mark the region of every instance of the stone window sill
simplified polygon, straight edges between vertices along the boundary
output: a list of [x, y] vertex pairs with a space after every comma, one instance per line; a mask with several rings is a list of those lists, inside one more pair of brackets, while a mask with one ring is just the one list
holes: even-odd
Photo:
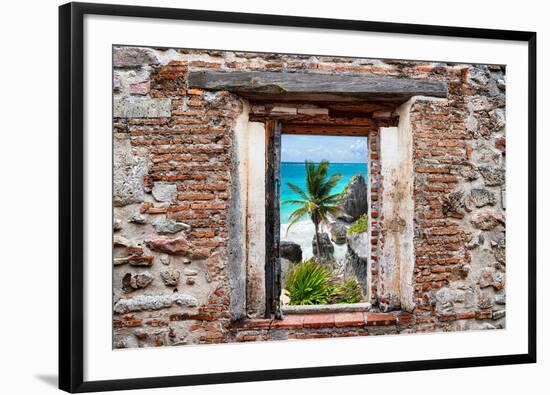
[[371, 303], [365, 302], [363, 303], [341, 304], [311, 305], [285, 305], [281, 307], [281, 309], [284, 315], [295, 314], [304, 314], [327, 313], [340, 313], [363, 312], [369, 312], [372, 307]]

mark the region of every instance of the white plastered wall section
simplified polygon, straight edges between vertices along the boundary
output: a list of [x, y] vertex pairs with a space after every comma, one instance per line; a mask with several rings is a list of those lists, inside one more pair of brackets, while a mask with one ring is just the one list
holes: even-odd
[[379, 256], [380, 262], [380, 269], [379, 278], [384, 292], [380, 295], [385, 302], [382, 307], [389, 310], [399, 308], [406, 311], [412, 311], [414, 307], [413, 289], [414, 251], [413, 237], [414, 233], [413, 166], [413, 148], [409, 114], [414, 98], [399, 106], [397, 110], [399, 117], [399, 123], [397, 127], [380, 128], [380, 149], [381, 171], [383, 179], [382, 205], [381, 212], [383, 220], [384, 236], [384, 242]]
[[248, 183], [247, 198], [248, 204], [246, 212], [247, 226], [247, 310], [248, 316], [262, 317], [265, 312], [266, 295], [265, 288], [265, 255], [266, 251], [265, 240], [265, 156], [266, 139], [265, 124], [251, 121], [248, 125], [248, 160], [247, 175]]
[[243, 111], [236, 121], [234, 132], [234, 167], [232, 197], [234, 212], [231, 216], [231, 222], [240, 225], [231, 227], [230, 242], [240, 253], [231, 255], [228, 267], [231, 292], [231, 305], [234, 318], [261, 317], [265, 314], [265, 162], [265, 127], [263, 123], [249, 121], [250, 106], [243, 100]]

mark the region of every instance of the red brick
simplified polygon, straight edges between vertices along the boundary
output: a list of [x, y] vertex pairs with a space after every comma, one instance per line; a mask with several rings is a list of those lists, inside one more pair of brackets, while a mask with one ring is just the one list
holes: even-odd
[[303, 322], [304, 328], [314, 328], [329, 327], [334, 326], [335, 322], [334, 321], [334, 314], [308, 314], [304, 316], [304, 320]]
[[360, 312], [352, 312], [350, 313], [338, 313], [334, 314], [334, 318], [335, 326], [339, 327], [352, 326], [363, 326], [366, 322], [364, 313]]
[[370, 326], [379, 326], [392, 325], [396, 324], [397, 320], [395, 316], [393, 314], [385, 313], [366, 313], [366, 317], [367, 325]]
[[296, 315], [292, 314], [284, 316], [283, 320], [274, 320], [272, 324], [272, 328], [285, 329], [299, 329], [303, 328], [304, 319], [304, 315]]

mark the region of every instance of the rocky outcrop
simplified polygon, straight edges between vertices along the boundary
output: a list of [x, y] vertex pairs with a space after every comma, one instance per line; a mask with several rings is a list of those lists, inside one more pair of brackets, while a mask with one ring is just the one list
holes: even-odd
[[345, 244], [346, 242], [347, 227], [345, 223], [343, 221], [337, 220], [330, 225], [331, 238], [334, 243], [340, 245]]
[[320, 243], [319, 244], [320, 256], [317, 255], [317, 238], [315, 234], [312, 241], [313, 255], [319, 259], [326, 262], [334, 260], [334, 247], [332, 243], [328, 234], [323, 232], [319, 234]]
[[297, 263], [302, 261], [302, 250], [300, 245], [294, 242], [290, 241], [280, 241], [280, 257], [289, 261], [293, 263]]
[[343, 192], [342, 205], [343, 211], [342, 218], [349, 222], [352, 222], [357, 219], [362, 215], [368, 212], [368, 194], [365, 179], [362, 174], [357, 174], [350, 179]]
[[364, 232], [360, 233], [352, 233], [347, 235], [347, 248], [344, 266], [344, 276], [347, 278], [356, 278], [364, 295], [366, 293], [368, 284], [368, 258], [370, 251], [369, 247], [368, 232]]

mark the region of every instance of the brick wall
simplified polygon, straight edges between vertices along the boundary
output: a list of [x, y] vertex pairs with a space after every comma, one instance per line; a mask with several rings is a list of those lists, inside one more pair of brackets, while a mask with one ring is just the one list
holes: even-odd
[[[501, 203], [504, 187], [504, 73], [500, 66], [477, 66], [292, 55], [121, 47], [114, 49], [113, 93], [114, 97], [113, 141], [114, 147], [114, 269], [113, 283], [114, 305], [114, 347], [140, 347], [272, 338], [264, 328], [246, 328], [231, 322], [228, 268], [229, 209], [235, 157], [234, 136], [236, 118], [242, 113], [243, 99], [224, 91], [210, 92], [189, 88], [187, 83], [188, 70], [220, 69], [259, 70], [320, 73], [373, 74], [446, 80], [449, 84], [449, 98], [442, 100], [418, 98], [410, 111], [414, 141], [415, 246], [414, 291], [416, 307], [406, 326], [393, 325], [389, 330], [345, 329], [294, 328], [281, 339], [332, 336], [336, 333], [374, 334], [413, 331], [504, 327], [504, 211]], [[384, 240], [384, 218], [379, 217], [381, 201], [381, 181], [377, 131], [369, 134], [371, 206], [371, 276], [372, 302], [376, 304], [384, 293], [384, 284], [378, 281], [378, 251]]]

